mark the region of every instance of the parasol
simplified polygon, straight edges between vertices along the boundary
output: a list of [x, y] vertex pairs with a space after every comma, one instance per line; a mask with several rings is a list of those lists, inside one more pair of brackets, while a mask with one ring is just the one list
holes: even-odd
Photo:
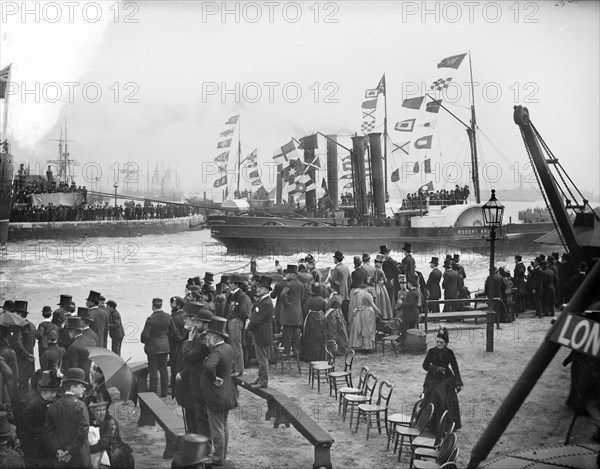
[[0, 326], [5, 327], [21, 327], [27, 325], [27, 321], [25, 321], [19, 314], [6, 311], [0, 312]]
[[122, 401], [131, 400], [135, 403], [137, 400], [137, 388], [135, 379], [132, 371], [127, 362], [118, 355], [110, 350], [100, 347], [87, 346], [86, 348], [89, 352], [89, 359], [93, 361], [100, 369], [104, 376], [106, 390], [111, 387], [115, 387], [119, 390]]

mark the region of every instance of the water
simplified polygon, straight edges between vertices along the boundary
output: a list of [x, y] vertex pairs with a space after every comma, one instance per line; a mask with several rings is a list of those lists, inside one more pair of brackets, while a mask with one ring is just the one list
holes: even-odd
[[[224, 248], [210, 238], [210, 230], [203, 230], [169, 235], [152, 235], [135, 238], [95, 238], [72, 241], [57, 240], [31, 241], [12, 243], [0, 254], [0, 301], [16, 299], [29, 301], [29, 319], [37, 325], [41, 320], [42, 307], [49, 304], [54, 309], [61, 294], [71, 294], [77, 306], [83, 306], [90, 290], [100, 291], [106, 299], [115, 301], [122, 316], [126, 334], [122, 349], [122, 356], [139, 362], [146, 359], [139, 338], [146, 319], [151, 313], [151, 301], [153, 297], [163, 298], [165, 310], [169, 308], [168, 301], [171, 296], [183, 296], [187, 279], [198, 275], [203, 276], [206, 271], [215, 273], [217, 282], [222, 272], [249, 271], [250, 258], [246, 256], [227, 256]], [[467, 274], [465, 283], [472, 292], [483, 288], [489, 265], [489, 258], [471, 253], [460, 258]], [[414, 252], [418, 268], [427, 280], [431, 256], [436, 256], [443, 260], [445, 252]], [[334, 266], [331, 253], [315, 253], [318, 268]], [[271, 271], [275, 258], [257, 258], [258, 271]], [[508, 265], [512, 271], [514, 262], [512, 256], [505, 258], [496, 258], [496, 266]], [[292, 258], [278, 257], [282, 266], [297, 262], [298, 256]], [[346, 253], [345, 263], [352, 267], [352, 256], [363, 253]], [[379, 246], [365, 246], [365, 251], [375, 255]], [[393, 257], [399, 261], [403, 253], [394, 253]]]

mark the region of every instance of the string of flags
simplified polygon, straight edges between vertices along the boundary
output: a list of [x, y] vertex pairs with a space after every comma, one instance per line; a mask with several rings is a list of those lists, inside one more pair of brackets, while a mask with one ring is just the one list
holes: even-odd
[[[213, 187], [217, 188], [228, 185], [227, 173], [227, 163], [228, 165], [232, 138], [227, 138], [217, 143], [217, 149], [221, 150], [226, 149], [226, 151], [221, 152], [213, 159], [217, 163], [226, 163], [223, 165], [218, 165], [218, 173], [223, 175], [217, 178], [213, 183]], [[239, 120], [239, 114], [232, 116], [226, 121], [224, 125], [231, 125], [232, 127], [226, 129], [219, 134], [219, 138], [229, 137], [233, 136], [237, 124]]]
[[386, 90], [385, 73], [380, 80], [378, 86], [374, 89], [369, 89], [365, 90], [365, 99], [367, 100], [362, 102], [362, 118], [361, 131], [367, 133], [372, 132], [376, 126], [376, 120], [377, 102], [380, 94], [385, 95]]
[[300, 138], [299, 141], [293, 138], [288, 142], [275, 150], [273, 154], [273, 159], [278, 165], [282, 165], [281, 171], [282, 179], [285, 184], [284, 191], [289, 195], [299, 197], [306, 193], [317, 189], [315, 182], [307, 172], [310, 168], [320, 169], [320, 164], [319, 157], [313, 154], [313, 160], [304, 162], [299, 153], [299, 149], [311, 150], [317, 148], [317, 133], [309, 136]]

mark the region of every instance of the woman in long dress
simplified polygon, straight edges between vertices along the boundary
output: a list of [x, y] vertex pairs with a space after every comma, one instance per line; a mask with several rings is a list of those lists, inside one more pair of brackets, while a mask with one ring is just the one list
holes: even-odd
[[327, 340], [335, 340], [337, 344], [337, 355], [344, 355], [348, 348], [348, 328], [341, 309], [342, 298], [340, 292], [339, 293], [340, 285], [338, 281], [332, 281], [331, 286], [333, 291], [327, 300], [325, 308], [325, 318], [327, 329]]
[[386, 287], [387, 279], [385, 274], [382, 269], [383, 259], [384, 261], [383, 255], [379, 254], [375, 260], [375, 273], [373, 279], [374, 289], [375, 293], [374, 298], [375, 303], [379, 309], [382, 318], [393, 318], [393, 312], [388, 292]]
[[349, 346], [355, 350], [371, 351], [375, 349], [376, 320], [380, 313], [378, 308], [373, 301], [372, 295], [366, 288], [366, 282], [352, 291], [350, 301], [349, 316]]
[[300, 359], [307, 362], [323, 360], [326, 360], [325, 346], [327, 339], [327, 329], [324, 312], [325, 306], [325, 299], [320, 296], [321, 289], [319, 284], [313, 284], [311, 287], [311, 295], [308, 299], [305, 305], [306, 313], [303, 327], [300, 350]]
[[435, 428], [443, 412], [448, 410], [448, 420], [455, 423], [455, 431], [461, 428], [460, 412], [457, 394], [462, 389], [463, 385], [455, 355], [453, 351], [447, 347], [449, 339], [447, 328], [441, 328], [436, 337], [436, 347], [429, 349], [422, 366], [427, 372], [424, 384], [424, 397], [423, 406], [433, 402], [434, 408], [434, 413], [431, 426]]

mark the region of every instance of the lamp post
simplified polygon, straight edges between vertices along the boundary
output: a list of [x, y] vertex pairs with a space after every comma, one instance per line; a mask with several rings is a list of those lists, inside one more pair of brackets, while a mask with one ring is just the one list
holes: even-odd
[[493, 277], [495, 273], [494, 263], [495, 255], [496, 228], [501, 227], [504, 210], [504, 206], [498, 202], [495, 196], [495, 190], [492, 190], [490, 200], [482, 206], [482, 211], [484, 222], [490, 229], [490, 260], [489, 275], [487, 281], [487, 290], [489, 301], [489, 308], [487, 316], [486, 347], [486, 351], [493, 352], [493, 348], [494, 336], [493, 332], [494, 322], [497, 312], [495, 306], [495, 298], [500, 295], [500, 288], [495, 289]]
[[115, 207], [117, 207], [117, 192], [118, 184], [115, 182], [113, 186], [115, 191]]

